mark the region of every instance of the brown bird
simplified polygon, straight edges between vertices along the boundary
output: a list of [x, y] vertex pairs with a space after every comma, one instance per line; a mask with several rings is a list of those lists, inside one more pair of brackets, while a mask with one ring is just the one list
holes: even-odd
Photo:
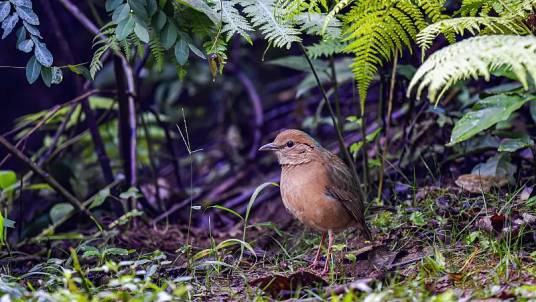
[[322, 232], [322, 237], [315, 257], [310, 267], [315, 268], [320, 258], [321, 250], [327, 232], [329, 236], [328, 247], [325, 264], [322, 275], [328, 271], [334, 237], [334, 233], [352, 227], [356, 227], [366, 236], [367, 240], [371, 240], [371, 235], [364, 218], [364, 207], [357, 188], [352, 179], [351, 172], [347, 166], [340, 158], [324, 148], [308, 134], [299, 130], [292, 129], [283, 131], [277, 135], [274, 141], [261, 147], [259, 151], [274, 151], [282, 169], [280, 183], [280, 189], [283, 203], [292, 214], [305, 225]]

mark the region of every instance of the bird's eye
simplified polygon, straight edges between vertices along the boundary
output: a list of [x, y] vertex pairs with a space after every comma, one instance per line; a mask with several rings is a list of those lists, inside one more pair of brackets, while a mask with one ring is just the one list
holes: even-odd
[[294, 142], [292, 140], [288, 140], [290, 141], [287, 141], [286, 146], [290, 148], [294, 146]]

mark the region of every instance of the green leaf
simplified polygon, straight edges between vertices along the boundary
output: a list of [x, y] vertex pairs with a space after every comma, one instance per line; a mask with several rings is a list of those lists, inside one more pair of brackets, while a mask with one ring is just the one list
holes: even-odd
[[11, 2], [17, 6], [21, 6], [29, 8], [32, 8], [32, 1], [30, 0], [10, 0]]
[[88, 208], [91, 209], [97, 207], [98, 207], [103, 204], [108, 196], [110, 196], [110, 192], [109, 188], [107, 188], [102, 190], [96, 195], [91, 203]]
[[149, 17], [151, 17], [155, 14], [158, 9], [158, 6], [156, 0], [147, 0], [147, 10], [149, 14]]
[[[300, 71], [310, 72], [311, 70], [307, 60], [304, 56], [288, 56], [272, 60], [267, 62], [268, 64], [280, 66]], [[323, 72], [328, 70], [329, 66], [327, 62], [320, 60], [312, 60], [313, 65], [317, 72]]]
[[26, 23], [28, 22], [23, 21], [24, 26], [28, 32], [32, 35], [37, 37], [42, 38], [42, 37], [39, 31], [36, 26]]
[[2, 22], [9, 14], [11, 10], [11, 6], [9, 2], [7, 1], [0, 1], [0, 22]]
[[196, 45], [192, 43], [188, 43], [190, 50], [192, 50], [192, 52], [200, 58], [202, 59], [206, 59], [206, 57], [203, 51], [199, 49]]
[[175, 48], [175, 55], [177, 62], [181, 65], [185, 65], [188, 59], [189, 53], [189, 47], [187, 43], [184, 39], [181, 39], [176, 43]]
[[105, 8], [107, 12], [109, 12], [113, 11], [119, 6], [123, 3], [123, 0], [107, 0], [105, 4]]
[[121, 193], [119, 197], [122, 199], [128, 199], [133, 198], [135, 199], [140, 197], [143, 195], [141, 195], [136, 187], [131, 187], [125, 192]]
[[32, 56], [28, 62], [26, 68], [26, 75], [27, 81], [31, 84], [32, 84], [36, 81], [40, 74], [41, 68], [41, 64], [37, 61], [35, 56]]
[[39, 25], [39, 21], [38, 17], [33, 11], [31, 8], [29, 8], [21, 6], [16, 6], [16, 10], [21, 19], [32, 25]]
[[4, 227], [9, 228], [15, 228], [15, 226], [16, 222], [12, 220], [5, 217], [4, 218]]
[[121, 248], [106, 248], [103, 252], [103, 256], [110, 255], [123, 256], [127, 256], [128, 254], [128, 250]]
[[150, 39], [148, 30], [147, 29], [143, 24], [136, 22], [134, 29], [134, 31], [136, 35], [142, 42], [147, 43], [148, 43]]
[[129, 17], [130, 11], [130, 7], [128, 3], [121, 5], [115, 9], [112, 15], [112, 21], [116, 24], [117, 24], [122, 21]]
[[78, 75], [82, 75], [85, 79], [90, 81], [93, 80], [90, 73], [89, 69], [87, 67], [80, 65], [68, 65], [69, 70]]
[[4, 31], [2, 35], [2, 39], [6, 38], [12, 31], [19, 20], [19, 17], [17, 13], [13, 13], [12, 15], [4, 19], [1, 25], [1, 27]]
[[143, 19], [147, 19], [148, 17], [148, 13], [146, 9], [145, 2], [144, 0], [128, 0], [128, 2], [134, 14], [139, 17]]
[[529, 96], [525, 98], [515, 95], [504, 95], [499, 95], [491, 96], [481, 100], [467, 113], [458, 121], [456, 123], [451, 135], [451, 139], [448, 145], [448, 147], [468, 139], [484, 130], [489, 128], [499, 122], [507, 120], [510, 117], [511, 113], [519, 109], [528, 101], [534, 98], [534, 96]]
[[36, 39], [34, 39], [35, 48], [34, 49], [34, 53], [36, 58], [43, 66], [48, 67], [52, 66], [53, 60], [53, 59], [52, 55], [48, 49], [47, 50], [46, 44], [41, 42]]
[[12, 186], [16, 183], [16, 173], [10, 170], [0, 170], [0, 189], [2, 189], [3, 190]]
[[531, 139], [529, 135], [525, 134], [524, 134], [519, 137], [515, 138], [507, 138], [502, 141], [499, 146], [498, 149], [499, 152], [514, 152], [520, 149], [526, 148], [534, 145], [534, 141]]
[[17, 48], [22, 51], [26, 53], [27, 53], [31, 52], [34, 44], [32, 40], [30, 39], [28, 39], [23, 41], [19, 43], [18, 42]]
[[47, 87], [50, 87], [52, 82], [52, 69], [49, 67], [43, 67], [41, 70], [41, 76], [44, 83]]
[[25, 40], [27, 39], [27, 32], [24, 26], [21, 26], [17, 31], [16, 33], [17, 37], [17, 44], [19, 44]]
[[177, 39], [177, 35], [178, 33], [176, 28], [175, 25], [170, 22], [168, 22], [164, 27], [161, 33], [160, 37], [162, 44], [162, 45], [166, 50], [172, 47]]
[[154, 27], [158, 32], [162, 30], [165, 25], [167, 20], [167, 16], [166, 15], [163, 11], [159, 10], [158, 11], [153, 20], [153, 23]]
[[427, 224], [427, 223], [424, 218], [424, 216], [421, 212], [417, 211], [410, 213], [410, 220], [414, 225], [419, 226], [423, 226]]
[[117, 25], [116, 30], [116, 36], [119, 41], [121, 41], [125, 39], [133, 32], [135, 24], [134, 20], [130, 15], [130, 17], [124, 20], [123, 20]]
[[59, 221], [64, 217], [70, 214], [74, 209], [74, 208], [71, 204], [67, 203], [59, 203], [54, 205], [51, 209], [49, 214], [50, 218], [53, 223], [57, 223]]

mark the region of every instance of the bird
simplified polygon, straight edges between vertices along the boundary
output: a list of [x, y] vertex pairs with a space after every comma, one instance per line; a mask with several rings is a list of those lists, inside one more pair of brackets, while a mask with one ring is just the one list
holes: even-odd
[[305, 132], [295, 129], [289, 129], [280, 132], [273, 141], [260, 147], [258, 151], [270, 151], [274, 152], [281, 167], [280, 190], [282, 200], [287, 210], [303, 224], [322, 233], [320, 243], [314, 259], [309, 268], [316, 269], [321, 256], [321, 249], [328, 233], [328, 247], [325, 264], [321, 274], [325, 275], [329, 270], [329, 265], [335, 233], [355, 226], [368, 240], [372, 240], [371, 234], [364, 217], [364, 206], [357, 186], [354, 182], [349, 168], [339, 157], [321, 146], [318, 142]]

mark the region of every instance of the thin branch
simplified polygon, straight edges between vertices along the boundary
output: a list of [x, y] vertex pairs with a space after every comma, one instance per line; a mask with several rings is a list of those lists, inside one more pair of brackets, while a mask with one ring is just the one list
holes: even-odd
[[78, 210], [86, 215], [94, 221], [100, 229], [102, 229], [102, 225], [100, 221], [74, 196], [60, 184], [49, 174], [43, 170], [34, 163], [25, 155], [14, 146], [10, 143], [2, 136], [0, 136], [0, 144], [10, 153], [21, 161], [31, 169], [35, 173], [40, 177], [48, 184], [59, 194], [65, 198], [67, 202], [71, 203]]
[[250, 101], [252, 105], [254, 114], [254, 134], [252, 146], [248, 154], [249, 158], [253, 159], [257, 153], [259, 146], [260, 146], [261, 136], [262, 135], [260, 129], [263, 123], [263, 115], [262, 102], [260, 97], [252, 81], [241, 71], [237, 71], [237, 76], [240, 81], [244, 87], [248, 95]]

